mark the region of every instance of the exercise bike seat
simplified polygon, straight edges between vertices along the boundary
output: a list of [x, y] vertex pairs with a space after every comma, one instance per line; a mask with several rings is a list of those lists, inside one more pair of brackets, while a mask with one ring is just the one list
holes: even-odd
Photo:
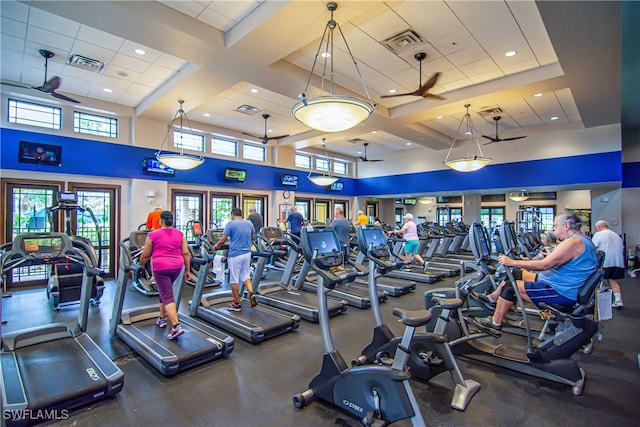
[[430, 298], [444, 309], [456, 309], [462, 306], [464, 304], [463, 303], [462, 299], [454, 297], [455, 298], [445, 298], [434, 296]]
[[403, 324], [407, 326], [413, 327], [417, 327], [425, 325], [431, 320], [432, 316], [431, 312], [427, 310], [406, 310], [399, 308], [393, 308], [393, 314], [401, 318]]

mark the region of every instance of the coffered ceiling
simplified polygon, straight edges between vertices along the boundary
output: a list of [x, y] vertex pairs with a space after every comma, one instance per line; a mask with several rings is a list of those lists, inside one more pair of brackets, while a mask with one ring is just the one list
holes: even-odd
[[[305, 87], [329, 14], [324, 1], [234, 1], [130, 1], [1, 2], [1, 81], [36, 86], [44, 82], [44, 58], [37, 52], [43, 48], [56, 54], [49, 62], [48, 77], [58, 76], [63, 80], [58, 92], [77, 99], [90, 108], [95, 99], [130, 107], [136, 116], [170, 122], [181, 98], [191, 121], [213, 125], [226, 135], [255, 141], [242, 133], [264, 134], [263, 112], [269, 114], [269, 135], [291, 135], [271, 144], [289, 145], [301, 149], [317, 149], [326, 136], [328, 151], [352, 160], [361, 155], [363, 141], [369, 142], [368, 157], [373, 158], [421, 145], [446, 154], [468, 103], [477, 132], [495, 137], [495, 116], [500, 116], [499, 137], [520, 136], [568, 125], [588, 127], [620, 122], [620, 93], [619, 48], [610, 44], [620, 39], [619, 23], [601, 17], [601, 26], [590, 33], [571, 32], [572, 22], [549, 22], [560, 6], [566, 15], [567, 2], [491, 1], [344, 1], [333, 14], [357, 63], [370, 96], [378, 106], [372, 117], [352, 130], [328, 135], [308, 128], [293, 118], [289, 110]], [[335, 92], [367, 97], [341, 37], [336, 33], [333, 56]], [[410, 96], [383, 98], [392, 88], [401, 93], [414, 91], [435, 72], [443, 73], [431, 91], [447, 99], [443, 101]], [[593, 19], [599, 8], [586, 7], [584, 2], [572, 2], [576, 19]], [[95, 72], [87, 59], [77, 67], [67, 62], [72, 53], [104, 63], [103, 72]], [[3, 93], [30, 93], [34, 91], [2, 85]], [[415, 53], [427, 53], [420, 75]], [[593, 54], [591, 60], [577, 67], [584, 58], [586, 45]], [[487, 153], [497, 149], [502, 142], [486, 146]], [[319, 91], [316, 76], [309, 91]], [[517, 51], [516, 56], [504, 56], [507, 51]], [[256, 107], [247, 114], [242, 106]], [[146, 51], [144, 55], [135, 54], [136, 48]]]

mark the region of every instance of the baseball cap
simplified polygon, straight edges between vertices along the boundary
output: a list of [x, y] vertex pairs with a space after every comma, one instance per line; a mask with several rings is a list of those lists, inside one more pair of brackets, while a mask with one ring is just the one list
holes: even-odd
[[408, 214], [405, 214], [403, 218], [406, 219], [413, 220], [413, 215], [410, 213], [406, 213]]

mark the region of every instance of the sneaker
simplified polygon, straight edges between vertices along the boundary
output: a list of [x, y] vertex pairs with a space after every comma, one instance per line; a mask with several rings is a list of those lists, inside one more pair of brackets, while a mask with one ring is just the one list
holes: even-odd
[[158, 317], [157, 321], [156, 322], [157, 327], [162, 328], [168, 327], [167, 326], [167, 322], [166, 317]]
[[474, 298], [480, 301], [486, 305], [493, 307], [495, 307], [496, 303], [496, 302], [491, 300], [487, 294], [481, 293], [477, 293], [473, 291], [471, 291], [470, 295]]
[[257, 306], [258, 305], [258, 301], [256, 295], [252, 293], [249, 294], [250, 304], [252, 308], [253, 308]]
[[185, 331], [181, 325], [177, 325], [173, 327], [168, 335], [168, 339], [171, 340], [175, 340], [185, 332]]
[[227, 308], [230, 311], [241, 311], [242, 309], [241, 303], [234, 301], [230, 303]]
[[486, 331], [486, 332], [495, 337], [501, 337], [501, 329], [502, 329], [501, 325], [495, 325], [492, 320], [491, 315], [486, 317], [471, 317], [471, 321], [482, 330]]
[[423, 272], [427, 272], [428, 268], [428, 263], [429, 262], [425, 261], [423, 263]]
[[621, 299], [614, 299], [612, 303], [612, 308], [622, 308], [624, 307], [623, 303]]

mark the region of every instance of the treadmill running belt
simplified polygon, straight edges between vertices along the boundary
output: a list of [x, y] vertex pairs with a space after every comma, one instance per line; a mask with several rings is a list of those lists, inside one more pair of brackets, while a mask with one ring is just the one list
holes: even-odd
[[[79, 397], [104, 392], [106, 387], [106, 380], [84, 351], [79, 351], [78, 345], [74, 339], [68, 338], [51, 341], [22, 349], [17, 351], [17, 359], [19, 368], [23, 377], [39, 380], [25, 382], [25, 390], [31, 409], [55, 407], [61, 401], [67, 402]], [[52, 375], [53, 371], [57, 375]]]

